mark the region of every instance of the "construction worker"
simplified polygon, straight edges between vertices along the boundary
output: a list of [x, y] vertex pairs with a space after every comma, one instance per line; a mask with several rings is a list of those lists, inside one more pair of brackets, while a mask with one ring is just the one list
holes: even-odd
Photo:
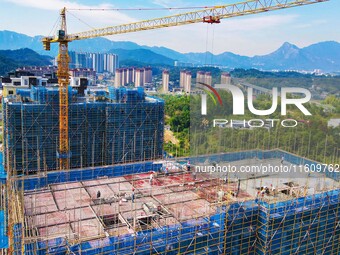
[[264, 197], [266, 189], [266, 186], [262, 187], [261, 188], [261, 193], [260, 191], [261, 197]]
[[276, 191], [275, 186], [271, 184], [271, 189], [273, 196], [276, 196]]
[[224, 183], [227, 183], [228, 181], [228, 173], [224, 176], [223, 181], [224, 179]]
[[193, 180], [196, 180], [196, 174], [197, 174], [195, 170], [193, 171], [192, 172], [192, 176]]
[[225, 192], [221, 189], [219, 190], [217, 196], [218, 194], [218, 201], [221, 202], [223, 201], [224, 193]]
[[268, 187], [266, 187], [265, 190], [266, 195], [269, 195], [270, 193], [270, 191]]
[[153, 173], [151, 173], [149, 179], [149, 184], [152, 185], [153, 179], [154, 175], [153, 177]]
[[284, 163], [284, 156], [282, 156], [281, 161], [282, 166]]
[[133, 187], [131, 197], [132, 203], [134, 203], [135, 197], [135, 190]]
[[187, 164], [187, 171], [190, 171], [191, 167], [190, 165], [190, 161], [188, 161]]
[[167, 166], [165, 169], [165, 176], [168, 176], [169, 174]]

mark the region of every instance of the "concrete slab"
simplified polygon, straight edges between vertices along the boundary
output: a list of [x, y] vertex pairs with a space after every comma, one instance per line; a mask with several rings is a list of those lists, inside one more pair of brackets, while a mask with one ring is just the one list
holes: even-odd
[[94, 186], [88, 187], [85, 188], [89, 194], [91, 198], [92, 199], [96, 199], [98, 191], [100, 191], [100, 198], [106, 199], [115, 197], [114, 196], [114, 194], [109, 186], [105, 184], [100, 184], [99, 182], [98, 186]]
[[71, 227], [70, 224], [65, 224], [61, 225], [48, 227], [43, 227], [38, 229], [39, 234], [41, 238], [41, 239], [46, 240], [60, 237], [69, 238], [67, 239], [72, 240], [76, 237], [75, 236]]
[[70, 209], [75, 208], [81, 206], [88, 206], [90, 205], [92, 201], [86, 190], [83, 188], [75, 188], [77, 189], [72, 189], [60, 191], [55, 191], [54, 194], [55, 199], [58, 206], [60, 210]]
[[82, 240], [88, 240], [97, 238], [100, 236], [104, 236], [104, 231], [102, 227], [99, 222], [95, 219], [91, 219], [89, 220], [85, 220], [80, 222], [76, 222], [71, 224], [72, 228], [77, 236]]
[[26, 215], [32, 215], [46, 213], [57, 211], [58, 209], [55, 202], [54, 201], [52, 193], [49, 191], [41, 193], [39, 193], [29, 194], [24, 197], [25, 211]]

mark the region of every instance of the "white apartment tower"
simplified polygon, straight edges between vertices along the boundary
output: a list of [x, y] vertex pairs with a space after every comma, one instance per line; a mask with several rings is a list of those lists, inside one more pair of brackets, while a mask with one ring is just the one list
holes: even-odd
[[144, 69], [136, 69], [135, 72], [135, 87], [140, 87], [144, 86]]
[[162, 78], [163, 92], [165, 93], [169, 92], [169, 71], [165, 70], [164, 70], [162, 74]]
[[191, 89], [191, 87], [192, 75], [190, 71], [187, 71], [185, 74], [184, 92], [186, 93], [190, 93]]
[[229, 73], [225, 72], [221, 74], [221, 84], [230, 84], [231, 82], [231, 77]]

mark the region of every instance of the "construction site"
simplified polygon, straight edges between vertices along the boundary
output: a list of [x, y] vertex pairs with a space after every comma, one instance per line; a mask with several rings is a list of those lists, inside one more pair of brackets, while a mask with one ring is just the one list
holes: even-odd
[[222, 19], [323, 2], [327, 0], [279, 0], [273, 1], [254, 0], [222, 6], [205, 7], [198, 11], [67, 35], [66, 22], [66, 7], [60, 11], [60, 27], [55, 36], [42, 38], [45, 50], [50, 50], [50, 43], [59, 43], [58, 62], [58, 88], [33, 86], [29, 89], [18, 89], [17, 94], [3, 99], [4, 133], [4, 149], [1, 155], [0, 180], [0, 253], [5, 254], [141, 254], [210, 254], [310, 254], [331, 255], [340, 254], [339, 169], [329, 167], [323, 172], [300, 171], [299, 175], [276, 172], [238, 175], [228, 172], [214, 172], [209, 166], [232, 166], [239, 170], [243, 167], [284, 166], [289, 169], [305, 168], [314, 169], [321, 163], [278, 149], [270, 150], [241, 150], [236, 152], [193, 156], [189, 158], [165, 158], [163, 148], [164, 124], [164, 100], [145, 95], [143, 88], [132, 89], [109, 87], [83, 94], [69, 86], [69, 68], [68, 43], [77, 40], [196, 23], [218, 24]]
[[[49, 172], [45, 175], [12, 178], [5, 193], [10, 200], [8, 210], [9, 220], [8, 231], [10, 254], [339, 254], [340, 250], [339, 212], [340, 196], [339, 175], [325, 175], [315, 173], [297, 178], [276, 174], [236, 179], [231, 176], [227, 179], [209, 172], [203, 173], [188, 171], [188, 164], [183, 164], [187, 159], [178, 160], [137, 163], [95, 168], [75, 169], [63, 172]], [[208, 165], [212, 162], [227, 163], [231, 162], [235, 165], [281, 165], [280, 159], [284, 154], [286, 166], [305, 164], [312, 165], [317, 163], [280, 150], [268, 151], [256, 150], [191, 158], [191, 170], [197, 165]], [[258, 194], [261, 189], [275, 185], [275, 191]]]

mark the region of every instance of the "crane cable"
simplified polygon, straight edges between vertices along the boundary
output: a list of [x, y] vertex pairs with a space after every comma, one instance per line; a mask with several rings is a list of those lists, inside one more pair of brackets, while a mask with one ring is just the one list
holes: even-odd
[[87, 26], [92, 29], [97, 29], [95, 28], [87, 23], [87, 22], [84, 21], [75, 15], [73, 13], [68, 10], [70, 9], [66, 9], [67, 13], [74, 17], [76, 19], [81, 22]]
[[49, 34], [49, 36], [53, 33], [54, 34], [57, 28], [57, 26], [60, 22], [60, 16], [58, 16], [58, 17]]
[[208, 50], [209, 34], [209, 24], [207, 24], [206, 35], [206, 45], [205, 54], [205, 58], [204, 65], [207, 65], [208, 54]]
[[212, 35], [211, 35], [209, 36], [209, 29], [210, 25], [215, 25], [213, 24], [207, 24], [206, 39], [206, 44], [205, 57], [205, 61], [204, 63], [205, 65], [209, 65], [209, 61], [208, 57], [209, 49], [208, 51], [209, 45], [209, 38], [211, 36], [211, 50], [210, 65], [213, 65], [214, 51], [214, 44], [215, 30], [215, 26], [212, 27]]
[[214, 53], [214, 44], [215, 30], [215, 26], [213, 26], [212, 36], [211, 49], [211, 66], [213, 65]]
[[173, 7], [153, 8], [66, 8], [66, 11], [75, 18], [87, 26], [92, 29], [96, 29], [84, 21], [82, 20], [71, 12], [69, 11], [150, 11], [169, 10], [176, 10], [195, 9], [210, 9], [218, 6], [193, 6], [189, 7]]
[[153, 8], [71, 8], [66, 10], [79, 11], [150, 11], [169, 10], [176, 10], [195, 9], [210, 9], [218, 6], [190, 6], [188, 7], [171, 7]]

